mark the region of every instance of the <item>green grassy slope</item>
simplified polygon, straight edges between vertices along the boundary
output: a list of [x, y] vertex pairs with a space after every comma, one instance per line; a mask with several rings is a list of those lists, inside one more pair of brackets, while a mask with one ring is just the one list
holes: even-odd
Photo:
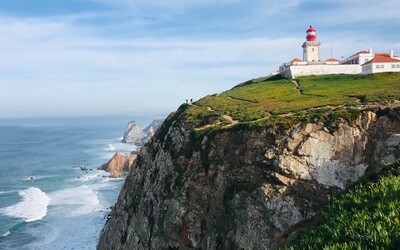
[[400, 249], [400, 172], [399, 165], [387, 167], [379, 176], [366, 176], [357, 184], [341, 195], [334, 199], [331, 205], [321, 214], [317, 217], [313, 225], [299, 234], [285, 249], [335, 249], [339, 250], [346, 249]]
[[222, 117], [226, 115], [230, 116], [239, 123], [277, 117], [282, 114], [295, 113], [303, 110], [327, 106], [339, 106], [343, 105], [349, 107], [362, 103], [381, 101], [400, 100], [400, 73], [382, 73], [384, 74], [362, 75], [335, 75], [300, 77], [297, 79], [297, 83], [276, 77], [255, 79], [239, 85], [232, 89], [222, 93], [204, 97], [196, 102], [193, 106], [187, 107], [185, 114], [188, 119], [192, 120], [200, 126], [211, 123], [218, 124], [223, 124], [230, 123]]
[[[260, 78], [243, 83], [225, 92], [204, 97], [191, 105], [182, 105], [177, 112], [167, 118], [166, 123], [170, 124], [178, 117], [187, 119], [196, 125], [193, 140], [201, 139], [201, 133], [217, 132], [223, 129], [230, 129], [235, 128], [242, 129], [281, 125], [291, 128], [294, 123], [313, 121], [322, 121], [327, 128], [334, 128], [336, 122], [339, 117], [350, 122], [358, 117], [362, 109], [370, 109], [378, 110], [378, 115], [398, 116], [400, 107], [396, 107], [380, 110], [379, 105], [371, 105], [376, 102], [400, 100], [400, 73], [385, 73], [370, 75], [336, 75], [301, 77], [295, 83], [278, 77]], [[347, 191], [335, 198], [327, 210], [317, 217], [312, 226], [302, 232], [298, 236], [286, 249], [400, 249], [400, 170], [398, 164], [388, 169], [378, 176], [368, 176]], [[200, 145], [199, 141], [191, 143]]]

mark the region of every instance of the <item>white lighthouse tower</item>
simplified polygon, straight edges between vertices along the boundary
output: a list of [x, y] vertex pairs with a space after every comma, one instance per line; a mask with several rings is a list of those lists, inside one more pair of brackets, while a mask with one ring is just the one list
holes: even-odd
[[307, 33], [306, 42], [304, 42], [302, 46], [303, 50], [303, 61], [307, 62], [309, 64], [316, 64], [320, 62], [320, 46], [321, 42], [317, 41], [316, 30], [310, 25], [309, 29], [305, 32]]

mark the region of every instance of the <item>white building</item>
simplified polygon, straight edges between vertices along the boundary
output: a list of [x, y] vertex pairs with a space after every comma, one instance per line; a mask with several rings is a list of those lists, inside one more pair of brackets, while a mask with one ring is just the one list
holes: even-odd
[[392, 50], [390, 54], [381, 53], [383, 54], [375, 54], [374, 58], [361, 65], [363, 74], [381, 73], [384, 72], [400, 72], [400, 58], [396, 56], [393, 55], [393, 51]]
[[372, 52], [371, 48], [369, 51], [360, 51], [357, 53], [341, 61], [340, 64], [356, 64], [361, 65], [373, 59], [375, 56]]
[[361, 73], [361, 65], [341, 65], [339, 60], [331, 58], [325, 61], [321, 61], [320, 56], [320, 47], [321, 43], [317, 40], [316, 31], [311, 25], [306, 32], [307, 33], [306, 40], [302, 45], [303, 51], [303, 61], [296, 58], [291, 61], [280, 66], [279, 70], [281, 75], [286, 78], [295, 78], [300, 76], [315, 75], [338, 74], [357, 74]]
[[394, 55], [392, 50], [389, 54], [381, 53], [373, 54], [372, 50], [366, 51], [361, 51], [341, 61], [331, 58], [325, 61], [321, 61], [320, 56], [320, 47], [321, 43], [317, 40], [316, 31], [311, 25], [306, 32], [307, 34], [306, 41], [302, 44], [303, 52], [303, 60], [295, 58], [289, 62], [282, 64], [279, 69], [281, 76], [293, 79], [300, 76], [336, 74], [366, 74], [382, 72], [400, 72], [400, 57]]

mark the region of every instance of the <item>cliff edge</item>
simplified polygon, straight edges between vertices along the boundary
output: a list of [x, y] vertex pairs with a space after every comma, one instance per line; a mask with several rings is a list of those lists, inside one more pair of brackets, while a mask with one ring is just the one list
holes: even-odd
[[[229, 91], [204, 98], [190, 106], [184, 105], [168, 117], [152, 139], [143, 147], [126, 180], [111, 216], [101, 234], [97, 249], [273, 249], [286, 243], [325, 206], [335, 194], [347, 188], [367, 172], [379, 172], [384, 165], [394, 162], [400, 154], [400, 118], [398, 85], [400, 76], [395, 75], [397, 88], [377, 101], [374, 96], [385, 87], [353, 96], [346, 95], [346, 85], [337, 93], [326, 98], [310, 95], [313, 91], [321, 93], [321, 85], [307, 90], [307, 78], [295, 84], [279, 78], [275, 81], [265, 78], [247, 82]], [[261, 101], [267, 88], [269, 101]], [[297, 107], [296, 102], [306, 105], [308, 109]], [[364, 79], [361, 89], [370, 83]], [[320, 84], [324, 85], [324, 78], [319, 78]], [[277, 101], [279, 97], [287, 102]]]

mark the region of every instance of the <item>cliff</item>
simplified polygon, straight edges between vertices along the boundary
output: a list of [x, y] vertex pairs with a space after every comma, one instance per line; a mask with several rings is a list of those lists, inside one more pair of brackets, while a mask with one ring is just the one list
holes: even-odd
[[123, 155], [117, 152], [114, 155], [110, 160], [110, 161], [105, 164], [101, 165], [98, 169], [100, 170], [104, 170], [108, 172], [110, 172], [110, 177], [114, 178], [118, 178], [127, 175], [128, 172], [134, 161], [137, 157], [137, 155]]
[[[325, 100], [326, 108], [317, 107], [306, 112], [294, 106], [290, 109], [294, 101], [285, 105], [270, 107], [267, 111], [256, 98], [246, 100], [240, 92], [244, 88], [253, 91], [257, 87], [250, 81], [228, 92], [203, 99], [191, 106], [183, 106], [168, 118], [150, 141], [142, 149], [141, 153], [127, 177], [111, 216], [101, 234], [98, 249], [269, 249], [285, 244], [326, 205], [335, 194], [347, 188], [367, 172], [379, 172], [382, 166], [393, 162], [400, 154], [400, 120], [399, 103], [390, 101], [392, 97], [382, 102], [360, 104], [357, 100], [361, 97], [352, 97], [359, 106], [332, 106]], [[304, 101], [304, 90], [297, 91], [291, 82], [290, 89]], [[239, 109], [229, 105], [222, 107], [228, 100], [242, 105]], [[264, 113], [262, 117], [257, 116], [249, 117], [256, 109]], [[263, 89], [268, 83], [263, 79], [256, 83]], [[226, 98], [224, 102], [210, 102], [219, 98]], [[283, 83], [272, 87], [281, 88], [287, 83]], [[270, 90], [270, 99], [275, 97]], [[369, 100], [369, 94], [362, 98]], [[335, 97], [331, 102], [339, 102]]]

